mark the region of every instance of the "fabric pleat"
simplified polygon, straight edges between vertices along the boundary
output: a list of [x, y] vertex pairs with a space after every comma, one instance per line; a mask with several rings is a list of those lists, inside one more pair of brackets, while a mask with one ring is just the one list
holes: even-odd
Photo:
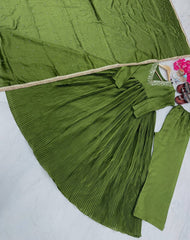
[[[22, 132], [27, 139], [37, 159], [55, 182], [62, 193], [84, 213], [99, 222], [109, 227], [134, 236], [139, 237], [141, 230], [141, 219], [134, 217], [132, 213], [140, 190], [144, 182], [151, 155], [151, 151], [155, 119], [155, 111], [139, 119], [135, 118], [131, 105], [141, 101], [146, 97], [142, 84], [134, 79], [130, 79], [121, 89], [117, 88], [113, 79], [106, 73], [92, 76], [81, 77], [77, 79], [67, 80], [58, 84], [47, 84], [44, 86], [33, 87], [16, 91], [7, 92], [7, 95], [11, 110]], [[38, 107], [33, 109], [34, 101]], [[19, 101], [23, 98], [23, 104]], [[24, 106], [27, 101], [27, 108]], [[51, 97], [51, 102], [47, 101]]]
[[[167, 86], [153, 85], [149, 79], [152, 69], [152, 63], [141, 66], [125, 67], [112, 69], [98, 73], [27, 88], [6, 92], [10, 108], [17, 124], [39, 162], [53, 180], [58, 188], [68, 200], [89, 217], [106, 226], [121, 232], [137, 237], [141, 237], [141, 225], [142, 219], [133, 215], [134, 209], [141, 190], [145, 182], [151, 158], [151, 152], [154, 135], [155, 117], [155, 110], [174, 103], [174, 90], [171, 84]], [[43, 1], [21, 0], [1, 0], [0, 5], [0, 87], [33, 82], [62, 75], [74, 73], [118, 63], [138, 63], [142, 61], [153, 59], [163, 59], [190, 54], [190, 49], [169, 0], [127, 0], [114, 1], [90, 0], [83, 1], [75, 0], [49, 0]]]

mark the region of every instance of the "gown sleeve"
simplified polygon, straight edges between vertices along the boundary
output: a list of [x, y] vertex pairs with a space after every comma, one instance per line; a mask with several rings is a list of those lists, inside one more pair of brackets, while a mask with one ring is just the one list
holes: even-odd
[[138, 118], [148, 113], [171, 105], [172, 107], [174, 104], [174, 96], [173, 92], [171, 92], [167, 94], [167, 95], [159, 97], [160, 96], [152, 97], [154, 98], [149, 98], [135, 105], [133, 105], [134, 114], [136, 118]]

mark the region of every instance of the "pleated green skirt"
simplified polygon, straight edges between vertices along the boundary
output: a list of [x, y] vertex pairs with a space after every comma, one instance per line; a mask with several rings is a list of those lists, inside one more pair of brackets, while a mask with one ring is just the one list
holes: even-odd
[[[141, 236], [141, 220], [133, 214], [139, 195], [145, 182], [151, 157], [152, 144], [154, 135], [155, 117], [155, 110], [168, 105], [174, 105], [174, 87], [169, 83], [160, 84], [159, 80], [153, 81], [154, 66], [148, 64], [141, 66], [117, 68], [88, 75], [23, 89], [15, 90], [6, 93], [10, 108], [21, 131], [39, 162], [49, 175], [66, 198], [85, 214], [103, 225], [127, 234], [137, 237]], [[158, 1], [154, 0], [143, 1], [133, 0], [107, 1], [95, 0], [81, 1], [75, 0], [69, 1], [65, 0], [53, 2], [49, 0], [43, 2], [22, 0], [22, 4], [15, 5], [15, 0], [2, 0], [2, 4], [4, 13], [0, 23], [0, 87], [31, 82], [117, 63], [137, 63], [151, 59], [162, 59], [186, 54], [190, 54], [190, 49], [172, 8], [169, 0]]]
[[151, 155], [151, 151], [155, 119], [155, 113], [153, 112], [141, 118], [137, 119], [133, 114], [132, 105], [145, 100], [145, 94], [142, 84], [131, 78], [121, 89], [117, 88], [111, 75], [106, 73], [96, 75], [83, 77], [62, 81], [62, 82], [24, 89], [17, 91], [11, 91], [6, 93], [11, 110], [19, 127], [33, 150], [36, 157], [42, 166], [49, 174], [54, 181], [61, 192], [84, 213], [101, 224], [131, 235], [139, 237], [141, 230], [141, 220], [132, 214], [140, 190], [144, 182]]

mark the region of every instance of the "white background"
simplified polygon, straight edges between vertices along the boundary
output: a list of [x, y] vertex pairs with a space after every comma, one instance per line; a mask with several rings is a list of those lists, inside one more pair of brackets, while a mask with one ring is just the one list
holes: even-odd
[[[0, 93], [0, 239], [3, 240], [107, 240], [130, 240], [134, 238], [108, 228], [94, 221], [82, 213], [63, 196], [56, 187], [54, 183], [45, 171], [39, 164], [17, 126], [9, 109], [5, 93]], [[190, 240], [190, 143], [189, 143], [172, 200], [170, 207], [166, 224], [164, 231], [161, 231], [143, 220], [141, 240]], [[190, 42], [190, 0], [173, 0], [174, 5], [183, 25], [187, 36]], [[157, 111], [156, 132], [160, 129], [166, 115], [170, 108]]]

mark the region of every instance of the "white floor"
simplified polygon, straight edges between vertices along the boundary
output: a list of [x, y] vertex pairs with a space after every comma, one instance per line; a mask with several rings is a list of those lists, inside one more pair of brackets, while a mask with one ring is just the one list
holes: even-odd
[[[62, 195], [46, 172], [42, 168], [39, 164], [17, 126], [10, 111], [5, 94], [1, 92], [0, 97], [0, 110], [1, 114], [0, 121], [0, 213], [0, 239], [3, 240], [96, 240], [131, 240], [135, 238], [112, 230], [97, 223], [83, 214]], [[189, 143], [170, 207], [166, 224], [164, 231], [160, 231], [148, 223], [143, 221], [141, 240], [190, 240], [190, 190], [189, 186], [190, 180], [190, 141]], [[190, 0], [173, 0], [177, 12], [181, 20], [187, 36], [190, 42]], [[157, 116], [156, 131], [159, 130], [166, 115], [170, 108], [157, 111]]]

